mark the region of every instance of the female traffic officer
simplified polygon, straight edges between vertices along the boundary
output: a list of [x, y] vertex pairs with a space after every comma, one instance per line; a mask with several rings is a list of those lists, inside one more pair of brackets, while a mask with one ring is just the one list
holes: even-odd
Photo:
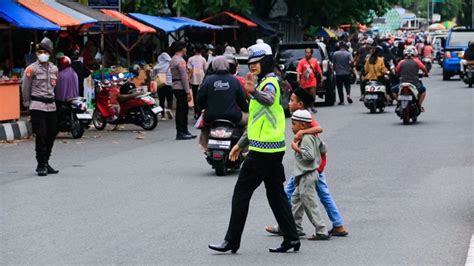
[[243, 148], [248, 145], [250, 151], [243, 165], [233, 193], [231, 218], [224, 242], [220, 244], [207, 246], [211, 249], [222, 252], [230, 251], [234, 253], [239, 249], [241, 238], [248, 212], [249, 204], [253, 191], [264, 181], [267, 197], [274, 215], [283, 232], [284, 240], [280, 247], [270, 249], [269, 252], [285, 252], [290, 249], [299, 250], [300, 246], [294, 220], [287, 202], [283, 186], [285, 180], [284, 169], [282, 162], [285, 149], [285, 117], [283, 108], [280, 103], [281, 93], [277, 77], [273, 72], [275, 65], [270, 45], [263, 43], [259, 43], [248, 48], [250, 72], [247, 76], [246, 89], [252, 96], [249, 107], [249, 116], [247, 133], [231, 151], [230, 159], [234, 161]]

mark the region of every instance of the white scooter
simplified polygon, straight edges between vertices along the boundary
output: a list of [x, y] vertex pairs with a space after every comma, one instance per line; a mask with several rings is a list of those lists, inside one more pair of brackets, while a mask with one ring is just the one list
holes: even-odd
[[380, 112], [384, 112], [384, 108], [386, 107], [386, 100], [387, 96], [386, 91], [386, 86], [383, 84], [379, 82], [375, 81], [370, 81], [366, 84], [365, 89], [364, 104], [370, 111], [370, 113], [376, 113], [377, 109], [381, 110], [380, 111]]

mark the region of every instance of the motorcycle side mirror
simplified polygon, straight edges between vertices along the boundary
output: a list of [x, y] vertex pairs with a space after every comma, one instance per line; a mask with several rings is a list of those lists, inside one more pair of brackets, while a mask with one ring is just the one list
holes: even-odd
[[278, 66], [281, 71], [283, 71], [285, 70], [285, 65], [281, 64], [279, 65]]
[[119, 73], [118, 76], [121, 80], [122, 79], [126, 76], [122, 73]]
[[112, 79], [113, 81], [117, 81], [118, 80], [116, 76], [113, 76]]

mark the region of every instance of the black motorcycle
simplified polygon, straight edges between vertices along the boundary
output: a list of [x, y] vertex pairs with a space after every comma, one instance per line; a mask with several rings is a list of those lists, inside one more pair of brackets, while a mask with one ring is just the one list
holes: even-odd
[[212, 167], [214, 169], [217, 176], [226, 176], [229, 170], [235, 170], [239, 169], [243, 160], [242, 154], [235, 162], [230, 161], [229, 158], [230, 151], [234, 145], [236, 145], [238, 141], [244, 132], [244, 128], [236, 125], [228, 120], [216, 120], [211, 124], [208, 145], [208, 150], [206, 160]]
[[467, 84], [470, 89], [474, 83], [474, 61], [466, 61], [468, 62], [464, 64], [464, 70], [462, 74], [462, 79], [466, 85]]
[[399, 93], [397, 106], [395, 111], [398, 116], [403, 120], [403, 124], [406, 125], [410, 123], [410, 118], [413, 122], [417, 122], [417, 117], [422, 113], [418, 104], [418, 90], [416, 86], [410, 83], [401, 83], [400, 86], [400, 93]]
[[82, 97], [75, 97], [69, 99], [64, 103], [56, 108], [60, 108], [58, 119], [58, 131], [63, 132], [70, 132], [73, 138], [77, 139], [82, 137], [86, 128], [88, 127], [92, 120], [92, 115], [87, 111], [86, 100]]

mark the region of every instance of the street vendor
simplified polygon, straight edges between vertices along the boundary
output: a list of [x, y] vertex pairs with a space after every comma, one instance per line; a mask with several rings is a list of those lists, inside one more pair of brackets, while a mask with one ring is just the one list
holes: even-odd
[[38, 60], [26, 68], [22, 86], [23, 103], [25, 107], [29, 107], [31, 118], [32, 129], [36, 136], [36, 145], [35, 145], [37, 165], [36, 171], [39, 176], [45, 176], [48, 174], [55, 174], [59, 172], [50, 166], [49, 161], [53, 145], [57, 134], [57, 130], [56, 126], [57, 122], [55, 98], [54, 91], [58, 76], [58, 69], [54, 64], [49, 62], [50, 55], [53, 55], [53, 44], [48, 38], [44, 38], [37, 46], [36, 53]]

